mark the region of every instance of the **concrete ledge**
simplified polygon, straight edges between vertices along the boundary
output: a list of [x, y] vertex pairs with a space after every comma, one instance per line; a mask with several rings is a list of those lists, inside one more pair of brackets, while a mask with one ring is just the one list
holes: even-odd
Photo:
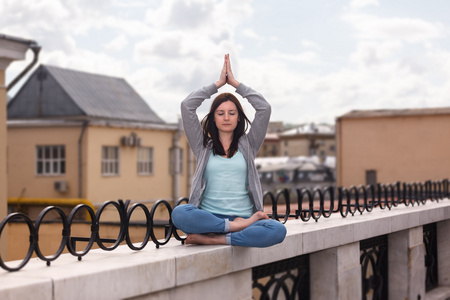
[[[0, 269], [0, 299], [119, 299], [145, 296], [154, 293], [164, 294], [163, 299], [171, 299], [177, 294], [169, 289], [180, 289], [201, 295], [202, 289], [196, 289], [192, 284], [199, 284], [203, 281], [235, 274], [241, 277], [245, 274], [251, 277], [250, 269], [256, 266], [356, 242], [361, 240], [439, 221], [450, 219], [450, 203], [449, 199], [438, 202], [428, 202], [424, 205], [409, 207], [395, 207], [391, 211], [376, 209], [371, 212], [342, 218], [338, 213], [327, 219], [322, 218], [317, 222], [312, 221], [305, 223], [300, 220], [289, 220], [286, 225], [288, 232], [284, 243], [268, 248], [247, 248], [227, 246], [201, 246], [183, 245], [173, 238], [168, 244], [157, 249], [150, 244], [142, 251], [132, 251], [126, 246], [121, 246], [110, 253], [99, 249], [90, 251], [81, 261], [69, 254], [64, 254], [48, 267], [39, 259], [32, 259], [21, 271], [10, 273]], [[226, 282], [234, 282], [234, 278]], [[248, 290], [251, 294], [251, 285]], [[251, 278], [246, 283], [251, 282]]]
[[426, 293], [426, 299], [429, 300], [446, 300], [450, 298], [450, 287], [444, 286], [438, 286], [438, 287]]

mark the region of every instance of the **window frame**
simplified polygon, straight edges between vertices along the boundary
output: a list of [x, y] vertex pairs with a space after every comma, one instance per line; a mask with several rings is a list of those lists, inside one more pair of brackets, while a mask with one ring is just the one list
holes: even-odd
[[[64, 176], [66, 173], [67, 164], [66, 166], [66, 150], [65, 145], [45, 145], [35, 145], [35, 176]], [[49, 148], [49, 158], [46, 157], [46, 148]], [[42, 168], [40, 173], [39, 167], [39, 163], [42, 163]], [[46, 166], [48, 162], [49, 166], [49, 171], [46, 171]], [[42, 154], [39, 158], [39, 151], [41, 148]], [[57, 157], [53, 157], [55, 153], [55, 149], [57, 152]]]
[[[178, 174], [183, 175], [184, 171], [184, 159], [185, 161], [184, 154], [184, 149], [180, 147], [173, 147], [169, 149], [169, 172], [171, 175]], [[178, 166], [175, 166], [176, 159], [175, 158], [175, 154], [176, 156], [178, 152], [179, 157], [178, 158]]]
[[[137, 156], [137, 174], [140, 176], [154, 175], [154, 148], [152, 147], [138, 147]], [[147, 159], [141, 159], [140, 151], [141, 152], [147, 150], [150, 152], [148, 161]]]
[[[101, 155], [101, 172], [102, 176], [107, 177], [121, 176], [120, 175], [120, 147], [116, 146], [102, 146]], [[105, 158], [104, 153], [105, 155], [105, 148], [106, 150], [108, 155], [111, 154], [110, 150], [116, 150], [117, 156], [112, 158], [108, 157]]]
[[366, 170], [365, 173], [366, 181], [366, 185], [376, 185], [378, 181], [377, 176], [377, 170], [375, 169], [369, 169], [371, 170]]

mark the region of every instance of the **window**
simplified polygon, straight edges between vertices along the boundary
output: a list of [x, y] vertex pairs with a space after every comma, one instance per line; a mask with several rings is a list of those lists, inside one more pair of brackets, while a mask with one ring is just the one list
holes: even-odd
[[119, 175], [119, 147], [113, 146], [103, 146], [102, 149], [102, 175], [106, 176], [110, 176]]
[[376, 185], [377, 183], [377, 174], [376, 170], [367, 170], [366, 173], [366, 185]]
[[138, 156], [137, 167], [137, 171], [139, 175], [148, 175], [153, 174], [153, 148], [145, 147], [141, 147], [143, 148], [138, 148]]
[[179, 166], [180, 174], [184, 173], [183, 172], [183, 167], [184, 163], [183, 156], [184, 158], [183, 154], [184, 155], [183, 153], [183, 149], [180, 148], [179, 151]]
[[61, 175], [65, 174], [65, 146], [61, 145], [55, 146], [36, 146], [36, 174], [41, 175]]
[[[184, 162], [183, 157], [184, 157], [182, 148], [172, 148], [171, 147], [169, 156], [170, 154], [169, 170], [170, 174], [182, 174], [183, 172], [183, 168]], [[178, 159], [175, 158], [178, 157]]]
[[272, 148], [271, 155], [273, 156], [277, 156], [277, 149], [276, 145], [273, 145]]

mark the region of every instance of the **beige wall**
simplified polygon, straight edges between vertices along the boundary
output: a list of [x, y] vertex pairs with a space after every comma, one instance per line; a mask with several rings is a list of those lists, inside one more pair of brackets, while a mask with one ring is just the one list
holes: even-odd
[[[7, 186], [6, 165], [7, 161], [6, 154], [7, 143], [6, 134], [6, 98], [5, 77], [5, 70], [0, 67], [0, 221], [6, 217], [7, 213]], [[6, 245], [7, 233], [1, 235], [4, 236], [4, 240], [0, 240], [0, 252], [2, 255], [2, 257], [7, 257], [7, 249]]]
[[[82, 142], [82, 197], [96, 203], [102, 203], [109, 200], [128, 199], [137, 201], [162, 199], [171, 200], [172, 196], [172, 178], [169, 172], [169, 150], [172, 146], [174, 131], [164, 130], [133, 129], [109, 127], [89, 126], [85, 131]], [[81, 126], [71, 127], [33, 127], [21, 128], [9, 126], [8, 131], [9, 155], [8, 164], [9, 188], [7, 197], [46, 198], [78, 198], [78, 141], [81, 131]], [[36, 175], [36, 145], [65, 145], [66, 151], [66, 174], [61, 176], [48, 176]], [[121, 137], [130, 135], [133, 131], [141, 138], [143, 147], [154, 147], [154, 173], [150, 175], [137, 175], [137, 147], [121, 146], [120, 141]], [[103, 176], [101, 170], [102, 146], [118, 146], [120, 150], [120, 176]], [[184, 169], [180, 179], [180, 195], [184, 196], [188, 195], [187, 186], [187, 161], [188, 155], [186, 139], [183, 135], [181, 144], [184, 149]], [[56, 180], [66, 180], [68, 184], [68, 191], [64, 193], [55, 191], [53, 185]]]
[[[8, 197], [45, 198], [78, 198], [78, 153], [77, 142], [82, 127], [38, 127], [14, 128], [8, 127]], [[58, 176], [45, 176], [36, 174], [36, 145], [65, 145], [66, 153], [66, 174]], [[68, 182], [68, 192], [61, 193], [54, 190], [54, 181], [65, 180]]]
[[[126, 199], [137, 200], [144, 200], [171, 199], [172, 195], [172, 178], [169, 172], [169, 150], [172, 146], [173, 132], [168, 131], [124, 129], [118, 128], [113, 129], [105, 127], [89, 127], [86, 134], [88, 148], [87, 163], [89, 167], [86, 178], [87, 182], [84, 186], [86, 187], [85, 194], [88, 199], [94, 202], [101, 203], [108, 200]], [[153, 147], [154, 163], [154, 171], [153, 175], [137, 175], [137, 147], [120, 146], [120, 138], [131, 134], [132, 132], [136, 133], [141, 139], [143, 147]], [[102, 146], [119, 146], [120, 156], [120, 176], [103, 176], [101, 172], [101, 156]], [[185, 193], [186, 185], [186, 167], [184, 167], [182, 185], [184, 188], [183, 193]], [[185, 166], [187, 161], [187, 152], [184, 148]]]
[[[5, 80], [7, 68], [12, 61], [18, 60], [22, 60], [25, 58], [25, 54], [29, 47], [28, 43], [17, 42], [12, 39], [2, 37], [0, 40], [0, 220], [3, 220], [7, 213], [7, 180], [8, 182], [7, 173], [7, 128], [6, 121], [7, 111], [6, 80]], [[6, 242], [8, 233], [4, 232], [0, 241], [0, 252], [5, 259], [8, 255]]]
[[295, 139], [289, 138], [288, 139], [284, 138], [280, 140], [280, 152], [281, 156], [287, 156], [291, 157], [296, 156], [309, 156], [309, 141], [305, 139], [301, 139], [299, 138]]
[[386, 117], [349, 118], [338, 119], [337, 125], [338, 145], [337, 167], [338, 185], [347, 187], [366, 183], [366, 170], [373, 170], [377, 171], [377, 182], [382, 183], [390, 183], [398, 181], [410, 182], [414, 181], [439, 180], [449, 177], [450, 163], [449, 155], [450, 139], [450, 115], [423, 115], [421, 116]]
[[280, 141], [278, 140], [265, 140], [262, 146], [257, 154], [257, 157], [267, 157], [280, 156]]
[[[308, 137], [302, 136], [294, 136], [290, 137], [282, 137], [280, 141], [280, 156], [287, 156], [291, 157], [296, 156], [310, 156], [310, 151], [309, 149], [310, 145], [310, 141]], [[323, 151], [326, 156], [332, 156], [336, 155], [336, 152], [330, 150], [330, 147], [335, 145], [335, 141], [334, 137], [329, 137], [325, 138], [315, 138], [315, 143], [320, 145], [317, 150], [317, 156]]]

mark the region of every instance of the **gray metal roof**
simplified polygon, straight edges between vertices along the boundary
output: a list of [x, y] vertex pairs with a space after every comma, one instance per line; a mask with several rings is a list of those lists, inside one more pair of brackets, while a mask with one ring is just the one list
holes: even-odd
[[70, 117], [81, 117], [93, 119], [104, 119], [158, 123], [165, 123], [148, 105], [124, 79], [120, 78], [88, 73], [45, 65], [41, 65], [29, 78], [22, 87], [8, 104], [8, 119], [27, 118]]

